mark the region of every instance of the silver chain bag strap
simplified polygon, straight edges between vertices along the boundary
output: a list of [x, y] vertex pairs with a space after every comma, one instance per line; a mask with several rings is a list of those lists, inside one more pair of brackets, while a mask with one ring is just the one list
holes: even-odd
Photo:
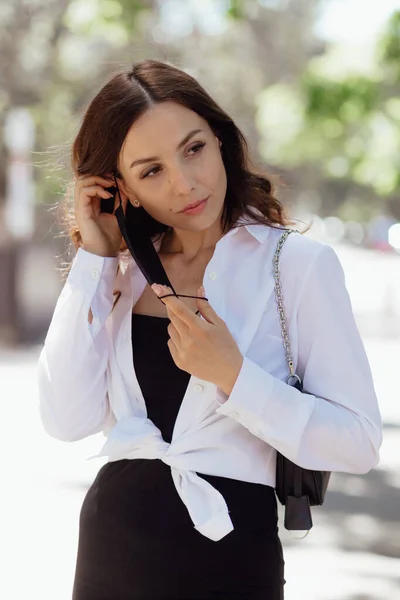
[[[284, 524], [285, 528], [291, 531], [309, 531], [313, 526], [310, 506], [323, 504], [331, 472], [309, 470], [296, 465], [277, 451], [276, 476], [276, 494], [281, 504], [285, 506], [285, 515]], [[287, 383], [304, 393], [302, 381], [295, 370], [288, 328], [283, 301], [283, 296], [280, 278], [279, 263], [281, 251], [286, 240], [291, 233], [300, 233], [295, 229], [286, 229], [279, 239], [273, 260], [273, 272], [275, 283], [275, 294], [277, 302], [283, 342], [289, 373], [286, 379]]]

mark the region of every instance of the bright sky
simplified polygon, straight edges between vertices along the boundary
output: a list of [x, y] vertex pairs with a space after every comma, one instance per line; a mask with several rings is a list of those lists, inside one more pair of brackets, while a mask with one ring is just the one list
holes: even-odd
[[400, 0], [330, 0], [327, 5], [316, 28], [318, 34], [328, 40], [361, 43], [375, 38], [382, 28], [392, 13], [396, 10], [400, 10]]
[[[390, 16], [396, 9], [400, 10], [400, 0], [325, 0], [326, 5], [316, 26], [316, 33], [327, 40], [349, 43], [362, 44], [374, 40]], [[190, 35], [195, 20], [198, 27], [206, 33], [217, 35], [223, 32], [227, 26], [225, 12], [227, 0], [221, 0], [217, 2], [213, 0], [162, 0], [160, 4], [161, 18], [161, 26], [164, 31], [164, 39], [169, 36]], [[99, 0], [75, 0], [71, 3], [70, 16], [75, 22], [90, 22], [97, 10]], [[272, 9], [285, 10], [285, 0], [258, 0], [258, 2]], [[117, 3], [110, 1], [110, 9]]]
[[[317, 34], [330, 41], [360, 44], [374, 40], [390, 16], [396, 9], [400, 9], [400, 0], [325, 0], [326, 5], [316, 26]], [[194, 19], [197, 23], [197, 26], [206, 33], [217, 35], [226, 29], [226, 21], [224, 11], [226, 7], [226, 1], [215, 2], [214, 0], [164, 0], [161, 4], [161, 17], [166, 30], [173, 35], [187, 35], [191, 33]], [[285, 10], [285, 0], [257, 0], [262, 4], [272, 9]]]

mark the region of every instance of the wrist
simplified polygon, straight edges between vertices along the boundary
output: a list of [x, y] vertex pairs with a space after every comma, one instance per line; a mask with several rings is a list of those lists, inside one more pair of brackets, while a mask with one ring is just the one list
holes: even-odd
[[221, 381], [217, 384], [220, 389], [228, 396], [230, 395], [240, 373], [243, 363], [244, 357], [240, 354], [229, 366], [225, 371], [224, 376]]

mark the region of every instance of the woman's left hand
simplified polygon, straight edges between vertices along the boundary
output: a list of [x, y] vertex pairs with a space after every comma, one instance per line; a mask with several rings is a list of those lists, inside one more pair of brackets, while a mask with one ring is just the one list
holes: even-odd
[[[196, 315], [175, 295], [162, 299], [167, 308], [168, 315], [171, 321], [168, 327], [169, 338], [168, 346], [175, 364], [181, 369], [200, 379], [212, 382], [229, 395], [239, 374], [243, 361], [243, 357], [225, 322], [216, 313], [205, 298], [197, 299], [198, 308], [205, 321]], [[172, 292], [169, 287], [153, 284], [152, 288], [159, 297]], [[204, 290], [200, 287], [198, 295], [204, 297]]]

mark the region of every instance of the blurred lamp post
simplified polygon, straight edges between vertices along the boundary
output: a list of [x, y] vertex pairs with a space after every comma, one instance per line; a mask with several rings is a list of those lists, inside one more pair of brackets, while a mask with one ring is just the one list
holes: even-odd
[[28, 110], [21, 107], [8, 112], [4, 132], [4, 140], [10, 156], [7, 172], [7, 180], [5, 214], [5, 225], [12, 237], [21, 240], [29, 240], [32, 236], [34, 229], [34, 209], [33, 186], [33, 176], [31, 160], [31, 152], [34, 146], [35, 138], [35, 132], [33, 120]]
[[18, 289], [19, 257], [23, 251], [27, 251], [27, 243], [32, 237], [34, 230], [34, 213], [33, 176], [31, 160], [31, 152], [33, 148], [35, 139], [35, 130], [33, 120], [28, 110], [21, 108], [12, 109], [7, 115], [4, 126], [4, 142], [8, 152], [8, 159], [6, 167], [6, 194], [4, 212], [5, 238], [0, 248], [0, 341], [15, 344], [20, 340], [22, 322], [20, 318]]

